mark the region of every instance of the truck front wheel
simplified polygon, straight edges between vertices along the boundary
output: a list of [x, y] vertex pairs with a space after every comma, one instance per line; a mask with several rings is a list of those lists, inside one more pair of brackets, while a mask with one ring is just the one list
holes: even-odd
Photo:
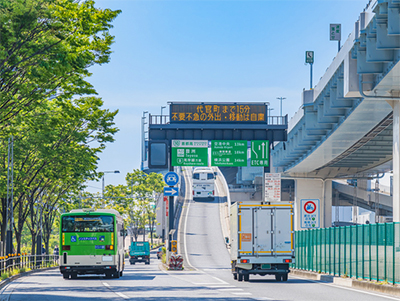
[[249, 281], [249, 274], [245, 274], [244, 277], [244, 281]]
[[243, 274], [238, 274], [238, 281], [242, 281], [243, 279]]

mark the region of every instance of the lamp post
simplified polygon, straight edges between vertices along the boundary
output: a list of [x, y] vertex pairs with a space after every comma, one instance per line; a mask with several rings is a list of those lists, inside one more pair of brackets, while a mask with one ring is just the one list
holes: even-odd
[[163, 109], [167, 108], [165, 107], [167, 106], [161, 106], [161, 117], [163, 114]]
[[104, 194], [105, 184], [104, 177], [105, 173], [120, 173], [120, 171], [116, 170], [114, 171], [103, 171], [102, 174], [103, 172], [102, 181], [102, 196], [104, 199]]
[[283, 97], [277, 97], [278, 100], [280, 100], [280, 116], [282, 116], [282, 100], [287, 99]]
[[141, 158], [141, 169], [142, 171], [144, 166], [143, 162], [144, 164], [145, 145], [145, 128], [144, 130], [145, 124], [145, 114], [149, 112], [147, 111], [143, 111], [142, 120], [141, 127], [142, 125], [142, 141]]
[[277, 97], [278, 100], [280, 100], [280, 114], [281, 124], [283, 124], [282, 119], [282, 100], [287, 99], [283, 97]]

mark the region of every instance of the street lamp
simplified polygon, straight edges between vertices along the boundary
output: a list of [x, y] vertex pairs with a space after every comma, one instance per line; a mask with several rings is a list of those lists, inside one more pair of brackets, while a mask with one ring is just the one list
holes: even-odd
[[282, 119], [282, 100], [287, 99], [283, 97], [277, 97], [278, 100], [280, 100], [280, 115]]
[[161, 117], [163, 114], [163, 109], [167, 108], [165, 107], [167, 106], [161, 106]]
[[105, 173], [120, 173], [120, 171], [116, 170], [114, 171], [103, 171], [102, 174], [103, 172], [102, 181], [102, 196], [104, 199], [104, 192], [105, 186], [104, 177]]
[[141, 158], [141, 170], [143, 170], [144, 165], [145, 147], [145, 114], [149, 112], [147, 111], [143, 111], [142, 120], [141, 127], [142, 125], [142, 141]]

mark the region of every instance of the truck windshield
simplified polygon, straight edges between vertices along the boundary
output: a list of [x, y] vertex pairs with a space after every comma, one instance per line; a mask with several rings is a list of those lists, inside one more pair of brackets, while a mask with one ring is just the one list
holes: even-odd
[[62, 219], [62, 232], [114, 232], [114, 220], [112, 216], [63, 216]]

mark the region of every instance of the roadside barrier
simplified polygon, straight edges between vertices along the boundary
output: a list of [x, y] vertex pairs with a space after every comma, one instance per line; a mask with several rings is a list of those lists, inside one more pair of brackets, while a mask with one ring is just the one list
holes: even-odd
[[292, 267], [293, 268], [325, 273], [335, 276], [341, 276], [359, 279], [382, 281], [386, 281], [392, 284], [400, 284], [400, 223], [380, 223], [378, 224], [370, 224], [296, 231], [296, 243], [295, 248], [296, 260]]
[[12, 272], [14, 270], [32, 270], [44, 268], [58, 265], [58, 261], [59, 255], [30, 255], [26, 253], [16, 253], [14, 254], [9, 254], [5, 256], [0, 256], [0, 271], [1, 275]]
[[169, 264], [168, 266], [169, 270], [182, 270], [183, 268], [183, 259], [182, 255], [176, 254], [171, 254], [170, 261], [169, 259]]

